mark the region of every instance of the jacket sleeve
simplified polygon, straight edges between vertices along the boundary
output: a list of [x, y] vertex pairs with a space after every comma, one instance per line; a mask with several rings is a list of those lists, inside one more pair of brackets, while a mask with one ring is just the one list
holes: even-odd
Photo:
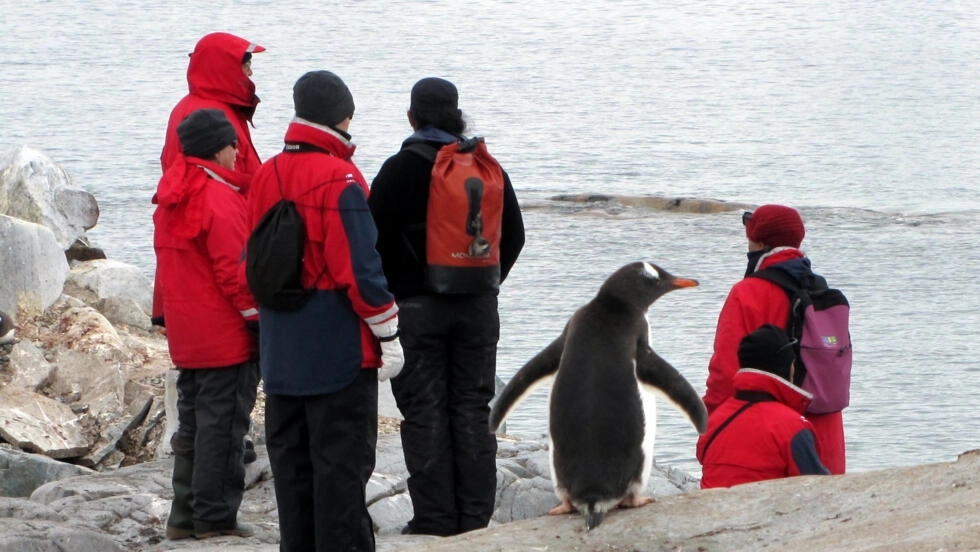
[[247, 319], [257, 319], [258, 310], [254, 299], [243, 284], [242, 273], [243, 253], [248, 234], [245, 209], [233, 209], [231, 205], [220, 205], [214, 207], [211, 221], [205, 237], [206, 247], [217, 286], [224, 297]]
[[804, 428], [795, 434], [790, 441], [790, 456], [792, 460], [789, 467], [789, 476], [802, 475], [830, 475], [829, 471], [822, 463], [819, 457], [816, 447], [814, 434], [810, 429]]
[[389, 291], [376, 245], [378, 233], [368, 207], [365, 186], [355, 181], [350, 181], [341, 190], [337, 200], [340, 228], [326, 231], [325, 251], [327, 266], [332, 278], [344, 287], [356, 313], [370, 325], [389, 319], [397, 313], [394, 297]]
[[710, 360], [704, 402], [710, 414], [727, 398], [734, 395], [733, 378], [739, 367], [737, 351], [742, 338], [767, 322], [764, 314], [749, 292], [746, 280], [742, 280], [732, 288], [720, 312], [714, 340], [714, 350]]
[[525, 230], [522, 215], [517, 197], [508, 175], [504, 170], [504, 191], [502, 219], [501, 248], [501, 283], [505, 280], [510, 270], [515, 263], [525, 243]]

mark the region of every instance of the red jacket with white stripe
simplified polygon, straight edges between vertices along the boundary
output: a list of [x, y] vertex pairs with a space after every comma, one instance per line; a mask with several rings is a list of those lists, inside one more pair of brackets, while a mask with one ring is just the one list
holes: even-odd
[[[703, 467], [701, 488], [726, 487], [750, 482], [809, 474], [828, 474], [818, 455], [812, 426], [802, 414], [810, 402], [811, 394], [772, 373], [744, 367], [735, 374], [734, 381], [735, 395], [725, 401], [710, 414], [707, 431], [698, 439], [697, 456]], [[751, 400], [752, 404], [732, 418], [741, 409]], [[722, 426], [731, 418], [731, 422]]]
[[154, 245], [157, 261], [158, 302], [166, 321], [170, 356], [178, 368], [209, 368], [231, 366], [248, 360], [256, 351], [255, 335], [246, 326], [246, 319], [257, 319], [257, 307], [242, 278], [241, 259], [248, 233], [246, 205], [243, 193], [248, 181], [242, 175], [225, 169], [210, 160], [180, 157], [161, 178], [153, 201], [158, 205], [154, 214]]
[[[270, 394], [307, 395], [331, 393], [348, 385], [361, 369], [381, 367], [380, 345], [368, 326], [386, 321], [397, 315], [398, 308], [388, 288], [376, 247], [377, 231], [367, 204], [368, 187], [363, 176], [351, 160], [355, 147], [347, 138], [333, 129], [297, 118], [290, 123], [285, 138], [287, 150], [266, 161], [254, 177], [249, 193], [249, 227], [254, 228], [269, 209], [283, 197], [294, 202], [305, 224], [307, 234], [304, 254], [302, 284], [304, 288], [318, 290], [302, 308], [294, 312], [282, 312], [261, 308], [261, 362], [265, 391]], [[288, 148], [304, 143], [304, 151], [292, 151]]]
[[[246, 52], [263, 52], [265, 48], [228, 33], [217, 32], [206, 35], [200, 39], [190, 57], [187, 73], [189, 92], [173, 109], [170, 115], [160, 159], [164, 173], [176, 161], [184, 162], [176, 129], [182, 120], [194, 111], [205, 108], [222, 110], [235, 129], [238, 139], [235, 169], [248, 180], [262, 163], [253, 145], [248, 124], [260, 99], [255, 94], [255, 85], [242, 70], [242, 58]], [[152, 316], [158, 321], [164, 318], [161, 296], [164, 284], [157, 273], [155, 277]]]

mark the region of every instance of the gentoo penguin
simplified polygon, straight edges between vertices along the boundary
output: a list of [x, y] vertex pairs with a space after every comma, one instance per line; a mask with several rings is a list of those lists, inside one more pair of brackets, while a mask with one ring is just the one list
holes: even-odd
[[0, 345], [11, 343], [14, 339], [14, 332], [15, 330], [13, 320], [6, 312], [0, 311]]
[[635, 262], [620, 268], [604, 282], [595, 298], [575, 312], [559, 337], [524, 365], [508, 383], [493, 407], [490, 420], [492, 430], [496, 430], [512, 408], [535, 387], [553, 378], [549, 409], [549, 429], [552, 478], [556, 495], [563, 502], [549, 513], [556, 514], [578, 511], [585, 515], [588, 531], [598, 526], [606, 512], [616, 507], [637, 507], [653, 502], [653, 498], [643, 496], [653, 464], [656, 410], [650, 390], [665, 397], [689, 418], [699, 433], [706, 431], [707, 411], [698, 393], [679, 372], [649, 347], [646, 310], [660, 296], [675, 289], [698, 286], [696, 280], [676, 278], [658, 266], [644, 262]]

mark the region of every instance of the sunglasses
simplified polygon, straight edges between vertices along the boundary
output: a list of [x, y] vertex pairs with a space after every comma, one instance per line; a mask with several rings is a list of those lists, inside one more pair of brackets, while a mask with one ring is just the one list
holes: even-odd
[[741, 218], [743, 226], [747, 224], [751, 218], [753, 213], [748, 211], [744, 211]]

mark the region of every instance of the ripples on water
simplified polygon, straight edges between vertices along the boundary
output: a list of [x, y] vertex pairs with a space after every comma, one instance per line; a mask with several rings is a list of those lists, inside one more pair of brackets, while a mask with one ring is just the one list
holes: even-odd
[[[333, 69], [349, 83], [358, 105], [353, 125], [359, 166], [370, 179], [409, 131], [404, 115], [411, 85], [419, 76], [444, 75], [460, 85], [461, 106], [510, 174], [527, 209], [528, 245], [501, 294], [500, 373], [505, 379], [558, 334], [569, 315], [591, 297], [604, 278], [622, 264], [644, 258], [701, 282], [701, 287], [670, 293], [650, 310], [653, 346], [702, 390], [718, 311], [730, 286], [744, 272], [744, 243], [737, 214], [694, 215], [627, 209], [540, 207], [554, 193], [596, 193], [701, 197], [753, 203], [784, 202], [801, 208], [810, 230], [804, 245], [817, 267], [852, 301], [855, 366], [852, 405], [846, 414], [849, 466], [855, 470], [946, 460], [975, 446], [980, 412], [972, 396], [980, 386], [978, 251], [980, 136], [980, 6], [966, 2], [929, 3], [895, 0], [858, 4], [843, 1], [561, 2], [540, 11], [523, 2], [473, 1], [462, 11], [451, 1], [322, 4], [310, 1], [138, 2], [122, 1], [107, 5], [55, 0], [4, 6], [4, 55], [0, 60], [0, 153], [26, 143], [42, 149], [99, 199], [102, 217], [90, 236], [113, 257], [153, 271], [149, 199], [159, 176], [159, 153], [169, 110], [185, 92], [186, 54], [203, 33], [226, 29], [268, 47], [253, 62], [260, 103], [252, 136], [263, 159], [278, 151], [291, 108], [290, 90], [297, 76], [310, 69]], [[696, 471], [693, 428], [674, 411], [664, 407], [658, 421], [658, 460]], [[513, 412], [508, 429], [527, 436], [545, 432], [545, 390]]]

